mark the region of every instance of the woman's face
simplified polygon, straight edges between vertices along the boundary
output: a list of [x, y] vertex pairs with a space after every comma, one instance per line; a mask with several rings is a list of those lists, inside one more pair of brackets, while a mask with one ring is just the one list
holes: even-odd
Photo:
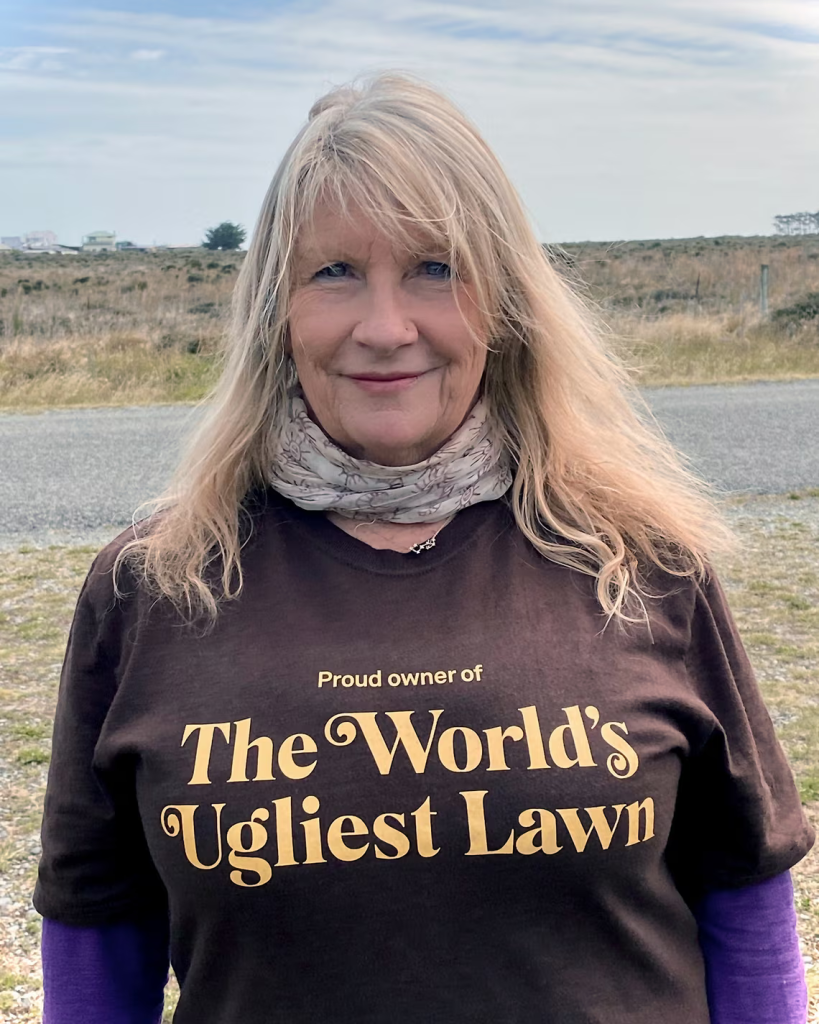
[[355, 457], [387, 465], [409, 465], [422, 461], [439, 448], [462, 423], [476, 400], [486, 360], [486, 350], [470, 338], [467, 322], [480, 329], [474, 287], [460, 281], [457, 286], [462, 315], [453, 296], [448, 265], [431, 252], [413, 256], [395, 248], [364, 215], [347, 220], [329, 206], [318, 207], [310, 232], [306, 231], [297, 246], [294, 289], [289, 320], [289, 346], [311, 415], [337, 444]]

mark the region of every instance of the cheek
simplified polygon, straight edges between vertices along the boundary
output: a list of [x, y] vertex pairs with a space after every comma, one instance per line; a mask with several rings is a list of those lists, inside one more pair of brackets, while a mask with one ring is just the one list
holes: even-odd
[[309, 366], [319, 366], [331, 355], [334, 348], [334, 319], [315, 304], [304, 303], [291, 310], [288, 326], [288, 350], [298, 365]]
[[471, 335], [465, 326], [461, 322], [457, 334], [453, 339], [451, 350], [451, 358], [457, 372], [461, 375], [469, 377], [475, 376], [480, 377], [485, 367], [487, 354], [484, 346]]
[[464, 372], [474, 372], [481, 373], [486, 360], [486, 349], [480, 342], [486, 333], [474, 296], [468, 293], [460, 295], [461, 312], [453, 301], [446, 320], [446, 329], [440, 335], [449, 351], [450, 359]]

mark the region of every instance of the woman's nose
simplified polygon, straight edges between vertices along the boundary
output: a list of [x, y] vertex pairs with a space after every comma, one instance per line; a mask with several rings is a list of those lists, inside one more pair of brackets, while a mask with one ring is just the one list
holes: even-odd
[[352, 332], [352, 339], [365, 346], [389, 350], [415, 342], [418, 337], [418, 332], [406, 298], [397, 284], [383, 282], [368, 286], [362, 300], [361, 314]]

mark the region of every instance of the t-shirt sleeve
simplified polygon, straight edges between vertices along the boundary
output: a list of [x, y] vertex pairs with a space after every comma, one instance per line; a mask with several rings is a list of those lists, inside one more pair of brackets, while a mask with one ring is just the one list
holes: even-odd
[[711, 571], [705, 581], [696, 585], [686, 666], [689, 682], [705, 708], [705, 714], [691, 732], [691, 746], [683, 765], [668, 853], [669, 862], [680, 889], [694, 898], [710, 888], [729, 888], [759, 882], [786, 871], [804, 857], [814, 842], [813, 830], [807, 822], [790, 767], [775, 730], [719, 580]]
[[111, 574], [113, 543], [97, 555], [81, 588], [70, 629], [60, 680], [41, 833], [42, 850], [33, 902], [40, 915], [71, 925], [103, 924], [156, 912], [165, 905], [165, 892], [148, 853], [136, 803], [133, 769], [127, 764], [103, 776], [94, 762], [97, 744], [115, 698], [128, 635], [119, 598], [115, 598]]

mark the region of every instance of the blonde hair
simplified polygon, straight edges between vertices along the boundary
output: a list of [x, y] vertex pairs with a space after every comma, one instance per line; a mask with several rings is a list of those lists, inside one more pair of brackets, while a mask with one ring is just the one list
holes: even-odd
[[[355, 202], [392, 238], [412, 249], [421, 233], [434, 253], [449, 253], [455, 275], [473, 281], [484, 318], [487, 358], [483, 387], [500, 437], [517, 466], [510, 500], [519, 530], [542, 556], [596, 578], [596, 593], [602, 612], [620, 623], [646, 621], [647, 571], [653, 565], [675, 576], [704, 578], [712, 551], [732, 547], [732, 536], [707, 485], [690, 472], [664, 436], [589, 308], [552, 267], [504, 170], [473, 124], [433, 86], [405, 73], [388, 72], [332, 90], [313, 105], [308, 121], [290, 145], [269, 186], [233, 296], [232, 320], [221, 354], [221, 373], [166, 491], [146, 504], [155, 506], [148, 525], [117, 552], [114, 577], [124, 561], [137, 566], [150, 588], [192, 618], [202, 612], [213, 626], [220, 602], [237, 598], [243, 588], [241, 522], [244, 500], [253, 487], [266, 486], [270, 445], [280, 429], [292, 373], [286, 343], [293, 260], [299, 234], [321, 201], [331, 200], [343, 211]], [[218, 570], [217, 592], [204, 578], [212, 566]]]

